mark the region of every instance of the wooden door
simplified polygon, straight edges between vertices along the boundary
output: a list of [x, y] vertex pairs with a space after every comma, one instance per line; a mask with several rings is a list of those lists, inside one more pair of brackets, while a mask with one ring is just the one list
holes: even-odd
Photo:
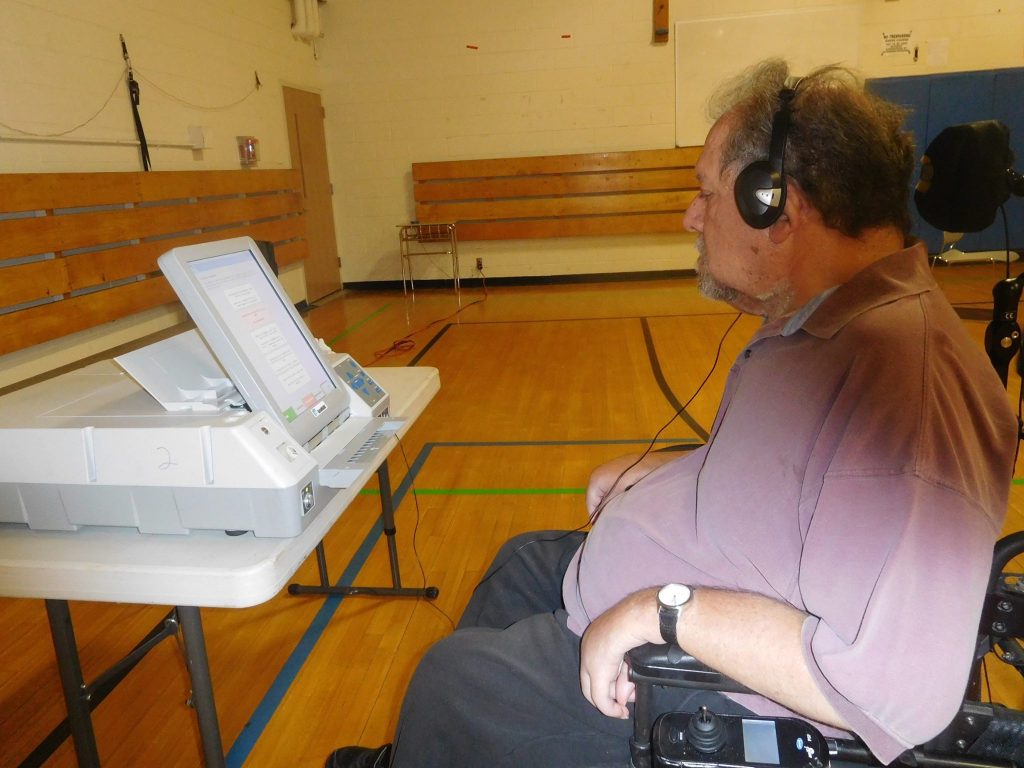
[[304, 263], [307, 301], [312, 302], [338, 290], [342, 286], [340, 260], [338, 256], [332, 205], [332, 188], [329, 176], [324, 128], [324, 112], [319, 94], [283, 86], [285, 108], [287, 117], [292, 166], [301, 172], [309, 251], [309, 256]]

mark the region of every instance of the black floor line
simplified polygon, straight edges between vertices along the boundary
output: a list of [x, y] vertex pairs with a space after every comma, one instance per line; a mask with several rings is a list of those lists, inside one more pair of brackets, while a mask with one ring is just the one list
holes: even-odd
[[422, 349], [410, 361], [409, 366], [416, 366], [422, 358], [440, 339], [448, 330], [452, 327], [453, 323], [448, 323], [440, 329]]
[[663, 394], [682, 420], [692, 428], [697, 435], [706, 441], [709, 437], [708, 432], [686, 412], [683, 405], [675, 395], [664, 376], [655, 347], [647, 317], [641, 319], [641, 324], [646, 347], [653, 374]]
[[[640, 321], [647, 351], [653, 374], [660, 390], [670, 404], [678, 413], [680, 418], [693, 429], [700, 438], [706, 441], [709, 436], [707, 431], [685, 410], [666, 380], [660, 365], [647, 317], [640, 317]], [[454, 324], [449, 322], [436, 334], [410, 362], [409, 366], [415, 366]], [[603, 319], [636, 319], [634, 318], [599, 318]]]

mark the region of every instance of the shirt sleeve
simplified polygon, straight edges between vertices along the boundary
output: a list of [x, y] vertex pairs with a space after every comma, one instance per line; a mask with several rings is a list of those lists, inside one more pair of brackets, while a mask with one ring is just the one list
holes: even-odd
[[823, 693], [880, 761], [888, 763], [904, 750], [927, 740], [943, 729], [956, 713], [965, 691], [997, 532], [987, 515], [958, 491], [911, 474], [855, 474], [826, 477], [805, 539], [799, 579], [802, 600], [809, 616], [802, 628], [806, 660]]

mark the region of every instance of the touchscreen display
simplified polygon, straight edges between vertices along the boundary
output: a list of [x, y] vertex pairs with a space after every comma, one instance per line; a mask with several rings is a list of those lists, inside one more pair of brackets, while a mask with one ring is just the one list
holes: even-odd
[[249, 361], [255, 373], [262, 381], [279, 415], [287, 422], [292, 422], [305, 411], [321, 407], [324, 396], [335, 388], [334, 382], [284, 306], [265, 274], [248, 250], [191, 261], [189, 265], [215, 311], [241, 347], [242, 356]]

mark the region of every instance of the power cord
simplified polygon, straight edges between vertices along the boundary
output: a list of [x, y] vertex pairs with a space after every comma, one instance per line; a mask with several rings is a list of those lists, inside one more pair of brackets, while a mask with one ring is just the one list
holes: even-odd
[[416, 348], [416, 344], [412, 337], [440, 323], [455, 317], [464, 311], [487, 300], [488, 295], [486, 280], [481, 269], [480, 271], [484, 295], [446, 316], [434, 320], [414, 331], [395, 341], [387, 348], [376, 352], [371, 364], [385, 358], [408, 352]]
[[[36, 138], [57, 138], [65, 136], [84, 127], [96, 119], [108, 106], [121, 87], [128, 67], [126, 66], [119, 70], [114, 84], [109, 94], [101, 105], [90, 117], [70, 128], [55, 132], [44, 133], [31, 131], [20, 128], [5, 122], [0, 121], [0, 127], [21, 135]], [[138, 78], [166, 97], [181, 104], [193, 109], [210, 112], [226, 111], [240, 104], [249, 98], [260, 89], [262, 85], [259, 79], [258, 73], [254, 73], [255, 83], [251, 89], [242, 97], [232, 102], [220, 105], [203, 105], [188, 101], [169, 92], [147, 77], [136, 67], [134, 71]]]
[[[650, 453], [662, 433], [678, 418], [700, 393], [717, 367], [720, 360], [725, 340], [742, 315], [738, 313], [729, 324], [719, 341], [713, 363], [704, 378], [690, 397], [656, 433], [640, 457], [622, 471], [610, 487], [608, 492], [596, 506], [585, 522], [573, 529], [565, 531], [554, 537], [532, 539], [522, 544], [510, 553], [506, 559], [491, 570], [474, 588], [474, 592], [514, 559], [518, 553], [526, 547], [538, 542], [557, 542], [573, 534], [581, 532], [595, 523], [606, 505], [614, 495], [611, 493], [629, 470], [636, 466]], [[579, 575], [586, 543], [585, 539], [581, 547], [580, 555], [576, 560], [576, 583], [577, 595], [585, 613], [586, 609], [579, 591], [580, 587]], [[636, 482], [621, 492], [626, 493]], [[642, 481], [645, 475], [636, 481]]]
[[[711, 367], [692, 395], [655, 434], [642, 454], [619, 475], [589, 517], [587, 524], [593, 524], [603, 510], [606, 503], [610, 500], [612, 491], [629, 470], [638, 465], [651, 451], [662, 433], [679, 417], [701, 392], [718, 365], [725, 340], [742, 315], [742, 313], [738, 313], [731, 322], [720, 339]], [[634, 483], [622, 491], [625, 492], [632, 488]], [[640, 482], [646, 474], [635, 482]]]
[[[414, 502], [415, 514], [415, 521], [413, 530], [412, 543], [414, 556], [421, 578], [423, 586], [427, 587], [427, 580], [426, 573], [418, 547], [418, 535], [421, 519], [421, 511], [419, 506], [414, 474], [400, 437], [396, 436], [401, 454], [405, 463], [410, 485], [410, 493]], [[455, 629], [455, 621], [432, 600], [425, 600], [420, 596], [418, 602], [424, 602], [443, 617], [448, 622], [453, 632]]]
[[256, 71], [254, 73], [254, 85], [242, 96], [234, 101], [217, 105], [204, 105], [189, 101], [173, 94], [163, 88], [155, 82], [147, 77], [136, 67], [135, 72], [139, 78], [167, 98], [193, 109], [202, 111], [213, 112], [225, 111], [241, 104], [262, 88], [262, 84]]
[[[691, 396], [655, 434], [639, 458], [622, 471], [610, 487], [608, 492], [584, 523], [571, 530], [565, 531], [552, 538], [536, 538], [523, 543], [512, 552], [505, 561], [497, 566], [474, 587], [474, 592], [515, 558], [518, 553], [526, 547], [537, 542], [556, 542], [593, 525], [612, 496], [612, 492], [628, 471], [637, 465], [651, 452], [661, 434], [679, 417], [701, 392], [718, 366], [726, 339], [743, 314], [739, 312], [729, 324], [719, 341], [711, 367]], [[418, 534], [422, 517], [415, 482], [415, 477], [402, 440], [396, 436], [402, 457], [405, 463], [415, 510], [415, 520], [412, 542], [414, 555], [423, 585], [427, 584], [426, 572], [418, 546]], [[584, 539], [576, 566], [577, 573], [576, 584], [577, 594], [586, 614], [586, 609], [579, 591], [580, 587], [579, 577], [586, 543]], [[445, 619], [454, 632], [456, 625], [452, 617], [432, 601], [425, 602]], [[472, 303], [479, 303], [487, 298], [485, 289], [485, 297]], [[441, 321], [436, 319], [424, 329]], [[621, 492], [625, 494], [635, 483]], [[636, 482], [643, 480], [646, 474]]]
[[21, 135], [38, 138], [55, 138], [65, 136], [87, 125], [97, 118], [106, 108], [120, 88], [124, 77], [127, 71], [127, 65], [119, 71], [112, 89], [104, 102], [90, 117], [74, 126], [65, 130], [49, 133], [34, 132], [19, 128], [4, 122], [0, 122], [0, 127]]
[[[743, 313], [737, 313], [721, 337], [711, 366], [704, 378], [690, 397], [657, 432], [641, 456], [621, 472], [588, 519], [588, 524], [592, 525], [598, 519], [606, 504], [612, 497], [611, 493], [628, 471], [639, 464], [650, 452], [661, 434], [673, 421], [679, 417], [700, 393], [716, 369], [720, 360], [725, 341]], [[592, 620], [586, 608], [581, 592], [580, 579], [582, 564], [586, 549], [587, 539], [581, 546], [579, 556], [576, 560], [576, 592], [579, 605], [583, 610], [588, 622]], [[654, 470], [652, 469], [620, 493], [625, 493], [649, 475]]]

